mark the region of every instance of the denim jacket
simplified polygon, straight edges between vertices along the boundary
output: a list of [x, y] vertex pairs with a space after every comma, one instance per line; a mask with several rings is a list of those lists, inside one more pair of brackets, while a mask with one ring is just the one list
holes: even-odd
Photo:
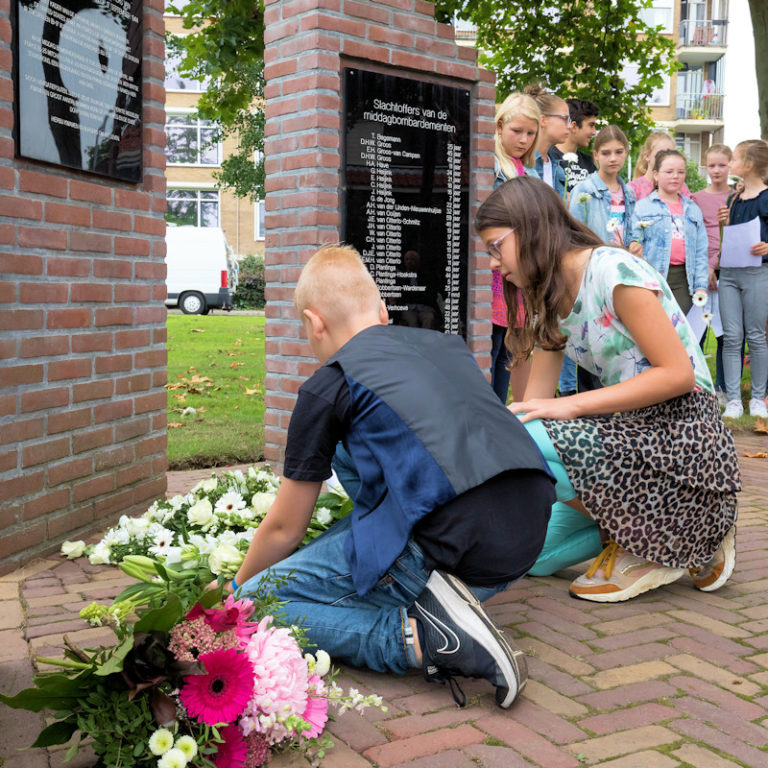
[[[504, 183], [509, 180], [499, 165], [497, 161], [495, 161], [495, 172], [496, 174], [493, 188], [496, 189]], [[525, 175], [534, 177], [538, 179], [538, 175], [532, 167], [523, 166]]]
[[[610, 218], [611, 194], [609, 189], [598, 173], [594, 172], [574, 188], [571, 193], [569, 209], [572, 216], [580, 221], [584, 222], [590, 229], [608, 244], [614, 245], [613, 235], [606, 229]], [[636, 203], [635, 193], [619, 177], [619, 182], [624, 194], [625, 213], [624, 240], [625, 248], [631, 243], [630, 228]], [[583, 195], [588, 195], [588, 200], [581, 202]]]
[[[548, 152], [549, 159], [552, 164], [553, 180], [553, 189], [564, 201], [566, 197], [565, 193], [566, 177], [565, 170], [560, 159], [554, 157]], [[536, 158], [534, 167], [537, 177], [544, 180], [544, 164], [543, 157], [537, 150], [535, 156]]]
[[[647, 197], [637, 202], [631, 224], [631, 240], [638, 240], [643, 248], [643, 257], [666, 279], [669, 270], [672, 234], [672, 218], [668, 205], [658, 197], [658, 192], [654, 191]], [[690, 294], [697, 290], [708, 290], [708, 237], [700, 208], [691, 200], [680, 195], [683, 205], [683, 213], [685, 224], [686, 275]]]

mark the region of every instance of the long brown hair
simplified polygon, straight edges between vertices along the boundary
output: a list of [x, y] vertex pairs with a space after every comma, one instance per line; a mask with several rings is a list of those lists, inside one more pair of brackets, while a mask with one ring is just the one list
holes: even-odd
[[508, 329], [505, 342], [513, 357], [514, 363], [527, 359], [535, 346], [548, 350], [564, 349], [566, 338], [559, 330], [559, 315], [567, 296], [567, 283], [562, 271], [562, 258], [568, 251], [601, 246], [605, 243], [584, 224], [570, 215], [559, 195], [540, 179], [524, 176], [512, 179], [495, 190], [479, 208], [475, 221], [475, 229], [479, 232], [493, 227], [514, 229], [519, 249], [519, 269], [524, 278], [525, 285], [521, 289], [525, 318], [522, 328], [515, 328], [518, 309], [518, 287], [504, 280], [504, 293], [508, 309]]

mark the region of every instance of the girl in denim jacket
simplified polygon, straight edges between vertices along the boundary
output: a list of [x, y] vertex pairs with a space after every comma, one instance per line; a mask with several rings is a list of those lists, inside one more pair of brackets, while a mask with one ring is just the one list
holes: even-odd
[[608, 244], [626, 247], [635, 255], [641, 255], [640, 245], [629, 237], [629, 224], [634, 212], [636, 200], [633, 192], [619, 175], [628, 154], [628, 141], [621, 128], [609, 124], [596, 135], [593, 153], [599, 169], [575, 187], [570, 198], [570, 211], [573, 216], [583, 222], [599, 237]]
[[630, 228], [630, 238], [642, 245], [644, 258], [666, 279], [681, 310], [687, 315], [694, 301], [701, 306], [706, 304], [709, 279], [708, 250], [708, 238], [701, 211], [697, 205], [681, 194], [686, 172], [686, 159], [678, 150], [663, 150], [656, 155], [653, 173], [657, 190], [637, 202]]

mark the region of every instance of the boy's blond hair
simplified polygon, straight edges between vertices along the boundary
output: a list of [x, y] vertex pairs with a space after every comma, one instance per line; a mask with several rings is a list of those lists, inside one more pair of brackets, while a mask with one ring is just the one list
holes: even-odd
[[298, 280], [294, 294], [294, 303], [300, 316], [308, 308], [318, 312], [331, 322], [344, 323], [350, 316], [379, 311], [381, 298], [378, 288], [356, 249], [349, 245], [333, 244], [324, 246], [313, 255], [304, 267]]

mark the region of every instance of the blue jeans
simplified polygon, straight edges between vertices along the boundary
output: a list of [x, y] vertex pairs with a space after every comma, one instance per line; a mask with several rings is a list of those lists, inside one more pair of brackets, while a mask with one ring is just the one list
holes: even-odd
[[510, 377], [510, 373], [507, 367], [510, 361], [508, 353], [504, 341], [507, 330], [505, 327], [494, 324], [492, 324], [492, 332], [491, 367], [490, 371], [491, 377], [491, 385], [494, 391], [504, 405], [506, 405], [508, 396]]
[[724, 331], [723, 362], [727, 400], [741, 400], [741, 379], [742, 343], [745, 338], [749, 348], [751, 375], [751, 398], [761, 400], [765, 397], [768, 374], [768, 349], [766, 345], [766, 323], [768, 319], [768, 262], [758, 267], [721, 268], [719, 287], [720, 308]]
[[[286, 621], [304, 625], [309, 641], [329, 653], [334, 660], [357, 666], [363, 666], [379, 672], [390, 671], [401, 673], [418, 666], [413, 648], [410, 626], [406, 612], [424, 588], [431, 573], [425, 569], [423, 552], [412, 538], [375, 588], [361, 597], [356, 592], [344, 552], [344, 545], [352, 519], [348, 517], [336, 523], [310, 544], [272, 567], [269, 571], [279, 577], [293, 576], [287, 583], [277, 589], [277, 598], [285, 602]], [[493, 587], [471, 588], [479, 600], [486, 600], [509, 585], [504, 583]], [[245, 596], [255, 589], [264, 572], [242, 584], [239, 591]]]
[[577, 391], [577, 366], [575, 362], [566, 355], [563, 360], [558, 385], [560, 394]]

